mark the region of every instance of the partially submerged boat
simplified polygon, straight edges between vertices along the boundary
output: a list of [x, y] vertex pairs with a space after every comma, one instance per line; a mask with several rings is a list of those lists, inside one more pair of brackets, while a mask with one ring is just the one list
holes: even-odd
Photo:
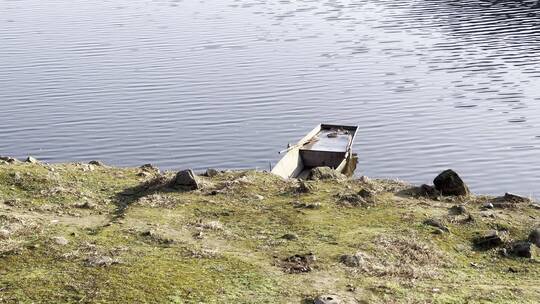
[[298, 178], [303, 179], [308, 178], [312, 169], [318, 167], [329, 167], [340, 173], [351, 176], [356, 168], [357, 157], [352, 152], [352, 147], [358, 127], [352, 126], [324, 124], [320, 124], [297, 143], [280, 152], [285, 154], [272, 170], [272, 173], [280, 176], [284, 178]]

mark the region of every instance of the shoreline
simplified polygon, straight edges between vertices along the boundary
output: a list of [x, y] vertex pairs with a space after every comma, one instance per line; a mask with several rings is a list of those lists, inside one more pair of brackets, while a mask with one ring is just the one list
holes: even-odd
[[135, 168], [117, 168], [95, 161], [90, 163], [42, 164], [30, 157], [27, 162], [0, 163], [0, 302], [89, 302], [118, 303], [133, 302], [188, 303], [234, 302], [239, 303], [477, 303], [534, 303], [540, 296], [540, 207], [528, 198], [507, 194], [499, 197], [470, 194], [451, 172], [444, 173], [446, 184], [413, 186], [401, 181], [343, 177], [324, 170], [315, 180], [285, 180], [266, 172], [251, 170], [229, 171], [208, 170], [197, 176], [192, 171], [164, 172], [148, 164]]

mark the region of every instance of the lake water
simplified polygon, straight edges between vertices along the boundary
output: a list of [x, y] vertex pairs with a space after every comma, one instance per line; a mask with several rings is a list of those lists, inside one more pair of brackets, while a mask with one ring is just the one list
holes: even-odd
[[295, 142], [320, 122], [354, 124], [360, 127], [354, 148], [360, 158], [358, 173], [374, 177], [394, 177], [417, 183], [431, 182], [436, 174], [446, 168], [456, 169], [475, 192], [496, 194], [510, 191], [528, 195], [540, 195], [540, 9], [532, 8], [535, 1], [511, 1], [375, 0], [351, 1], [329, 0], [200, 0], [147, 1], [139, 0], [0, 0], [0, 154], [21, 157], [29, 154], [48, 162], [86, 161], [97, 159], [119, 166], [134, 166], [150, 162], [167, 169], [191, 168], [268, 168], [288, 142]]

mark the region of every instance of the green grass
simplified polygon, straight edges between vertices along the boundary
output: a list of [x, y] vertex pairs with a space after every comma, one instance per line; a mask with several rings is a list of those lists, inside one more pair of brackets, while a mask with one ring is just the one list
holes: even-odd
[[[364, 182], [354, 180], [309, 182], [315, 187], [310, 193], [298, 194], [293, 181], [284, 181], [267, 173], [248, 171], [223, 173], [211, 178], [203, 178], [206, 186], [201, 190], [186, 192], [168, 188], [166, 184], [172, 173], [142, 177], [138, 168], [118, 168], [69, 164], [48, 165], [34, 164], [2, 164], [0, 168], [0, 228], [10, 233], [0, 237], [0, 303], [306, 303], [319, 294], [336, 294], [346, 303], [536, 303], [540, 297], [540, 264], [538, 255], [532, 259], [502, 257], [497, 250], [479, 251], [474, 249], [471, 242], [474, 237], [491, 229], [506, 230], [508, 241], [525, 239], [530, 230], [539, 225], [540, 211], [524, 204], [512, 209], [500, 209], [487, 212], [479, 208], [486, 197], [428, 199], [410, 197], [399, 192], [409, 186], [400, 182], [379, 180]], [[310, 273], [288, 274], [281, 269], [283, 259], [295, 254], [311, 253], [317, 258]], [[337, 194], [355, 193], [366, 188], [375, 193], [372, 204], [354, 207], [341, 204]], [[462, 218], [449, 215], [448, 209], [457, 203], [465, 205], [475, 221], [465, 223]], [[427, 218], [437, 218], [450, 228], [450, 233], [434, 234], [434, 228], [421, 224]], [[363, 257], [360, 267], [348, 267], [340, 262], [340, 255], [358, 253]], [[93, 257], [106, 257], [119, 263], [98, 266], [91, 263]], [[316, 209], [298, 208], [297, 202], [319, 204]], [[70, 242], [66, 245], [56, 244], [53, 237], [64, 237]], [[283, 234], [296, 234], [297, 240], [283, 240]], [[90, 202], [91, 208], [82, 207], [82, 202]], [[159, 177], [155, 184], [147, 181]]]

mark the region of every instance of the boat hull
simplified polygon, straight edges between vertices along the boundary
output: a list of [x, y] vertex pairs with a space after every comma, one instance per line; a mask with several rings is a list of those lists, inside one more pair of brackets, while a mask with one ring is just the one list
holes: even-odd
[[339, 172], [349, 176], [353, 175], [356, 168], [357, 160], [356, 154], [352, 154], [352, 144], [356, 134], [357, 126], [348, 126], [321, 124], [315, 128], [310, 132], [296, 144], [285, 150], [286, 153], [273, 169], [271, 172], [284, 178], [307, 178], [312, 168], [319, 167], [329, 167]]

